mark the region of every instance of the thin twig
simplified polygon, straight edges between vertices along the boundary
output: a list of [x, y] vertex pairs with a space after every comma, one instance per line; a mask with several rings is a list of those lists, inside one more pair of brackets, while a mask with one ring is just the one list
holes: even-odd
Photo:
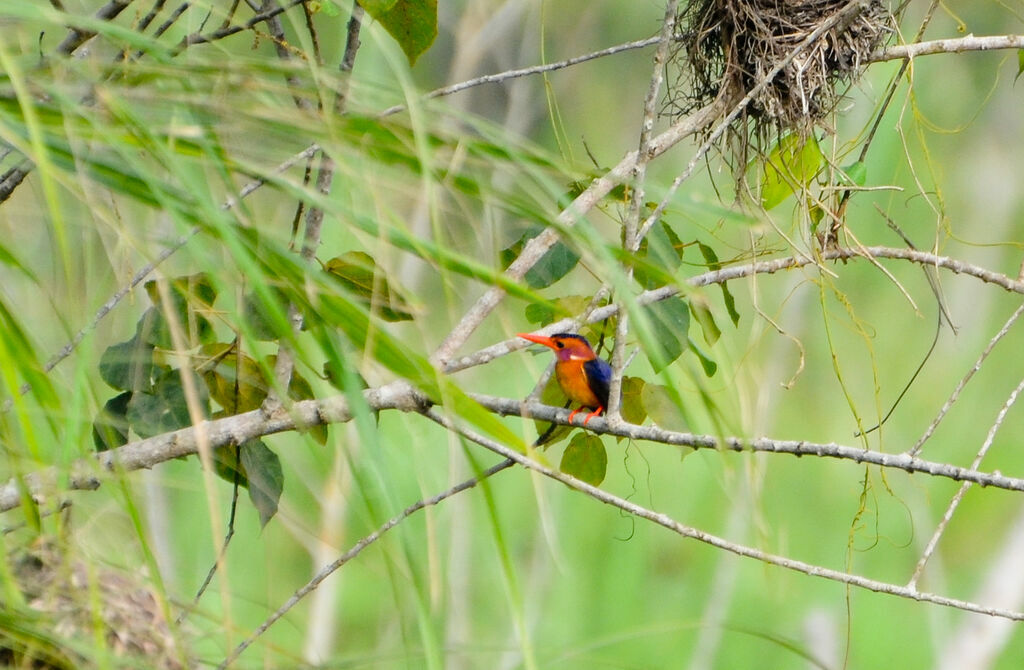
[[[965, 481], [952, 499], [935, 531], [926, 546], [907, 585], [911, 589], [915, 589], [918, 581], [926, 565], [933, 553], [948, 524], [964, 496], [973, 484], [969, 481]], [[983, 443], [971, 464], [971, 469], [977, 470], [993, 442], [996, 434], [1003, 423], [1007, 413], [1014, 404], [1019, 395], [1024, 389], [1024, 380], [1022, 380], [1010, 395], [1000, 410]]]
[[970, 380], [979, 370], [996, 345], [1007, 333], [1012, 326], [1024, 312], [1024, 304], [1022, 304], [1014, 312], [1003, 326], [990, 341], [971, 368], [958, 383], [950, 396], [940, 409], [938, 414], [929, 425], [925, 432], [908, 453], [912, 456], [916, 456], [937, 428], [939, 424], [958, 399], [963, 389]]
[[448, 498], [472, 488], [485, 479], [515, 464], [514, 460], [507, 459], [487, 469], [479, 475], [466, 480], [430, 498], [423, 499], [411, 505], [368, 535], [362, 538], [347, 551], [339, 556], [335, 561], [320, 569], [312, 579], [299, 589], [275, 612], [262, 623], [217, 666], [218, 669], [226, 668], [238, 658], [252, 643], [307, 595], [316, 589], [322, 582], [393, 528], [413, 514], [430, 506], [436, 505]]
[[[964, 274], [1001, 287], [1012, 292], [1024, 295], [1024, 280], [1020, 280], [959, 260], [913, 249], [876, 246], [871, 246], [860, 249], [834, 248], [823, 251], [820, 256], [821, 260], [849, 260], [881, 258], [903, 260], [926, 266], [948, 269], [958, 274]], [[815, 263], [814, 259], [796, 256], [732, 266], [704, 273], [687, 279], [686, 284], [691, 287], [703, 287], [761, 274], [773, 274], [777, 272], [801, 268]], [[465, 356], [448, 361], [442, 369], [448, 374], [486, 363], [496, 358], [529, 346], [527, 342], [518, 338], [511, 338]], [[639, 294], [635, 301], [638, 306], [648, 305], [680, 294], [680, 287], [666, 286]], [[605, 320], [617, 314], [620, 308], [614, 304], [595, 308], [586, 319], [584, 323], [593, 323]], [[536, 333], [548, 335], [572, 328], [577, 320], [573, 318], [566, 318], [548, 325]]]
[[[56, 49], [59, 54], [66, 55], [71, 55], [83, 44], [96, 35], [96, 31], [72, 28], [69, 33]], [[133, 0], [112, 0], [95, 12], [95, 19], [103, 21], [110, 21], [117, 17], [122, 11], [130, 5]]]
[[[650, 159], [649, 150], [661, 88], [664, 78], [664, 68], [676, 23], [678, 0], [668, 0], [660, 33], [660, 41], [653, 60], [652, 74], [645, 98], [636, 158], [632, 170], [630, 206], [624, 227], [623, 247], [628, 254], [636, 253], [644, 236], [640, 230], [641, 211], [646, 205], [646, 193], [645, 186], [648, 163]], [[612, 376], [610, 382], [607, 415], [613, 422], [620, 419], [621, 388], [629, 328], [628, 312], [620, 307], [618, 319], [616, 323], [615, 340], [611, 358]], [[629, 282], [633, 276], [633, 267], [629, 264], [624, 270], [624, 281]]]
[[949, 53], [962, 53], [966, 52], [1024, 48], [1024, 35], [975, 36], [970, 35], [960, 38], [944, 39], [900, 45], [896, 45], [880, 49], [870, 55], [867, 61], [876, 62], [912, 58], [922, 56]]
[[205, 34], [200, 32], [193, 33], [182, 38], [175, 52], [179, 52], [193, 45], [213, 42], [253, 28], [257, 25], [285, 12], [308, 0], [291, 0], [291, 2], [255, 15], [243, 23], [218, 29]]

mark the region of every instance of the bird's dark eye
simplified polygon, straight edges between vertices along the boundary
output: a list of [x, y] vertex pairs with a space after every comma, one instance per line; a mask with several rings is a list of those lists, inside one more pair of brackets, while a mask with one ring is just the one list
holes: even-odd
[[564, 348], [564, 343], [560, 341], [556, 341], [556, 346], [559, 348]]

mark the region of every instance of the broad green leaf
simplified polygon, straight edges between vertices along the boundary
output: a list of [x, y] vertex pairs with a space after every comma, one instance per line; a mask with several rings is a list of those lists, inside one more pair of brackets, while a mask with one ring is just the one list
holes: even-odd
[[578, 433], [567, 446], [560, 462], [560, 471], [595, 486], [599, 486], [606, 476], [607, 468], [607, 455], [605, 447], [601, 439], [590, 433]]
[[[719, 285], [723, 294], [723, 299], [728, 313], [734, 325], [738, 325], [740, 319], [740, 315], [736, 309], [735, 300], [730, 291], [726, 282], [720, 282]], [[717, 255], [713, 248], [697, 240], [698, 247], [702, 255], [709, 270], [716, 271], [722, 267]]]
[[369, 14], [380, 23], [399, 44], [409, 61], [410, 65], [414, 65], [419, 56], [430, 47], [437, 35], [437, 0], [368, 0], [360, 3]]
[[127, 416], [127, 410], [129, 402], [133, 394], [131, 391], [126, 391], [107, 401], [96, 417], [93, 424], [93, 435], [94, 445], [97, 451], [104, 451], [122, 446], [128, 442], [129, 432], [129, 424]]
[[1019, 77], [1020, 78], [1021, 74], [1024, 73], [1024, 49], [1019, 49], [1017, 54], [1018, 60], [1018, 71], [1014, 79], [1014, 85]]
[[[249, 484], [243, 467], [239, 467], [235, 446], [228, 446], [213, 450], [212, 459], [215, 473], [222, 479], [231, 484], [237, 483], [240, 488], [248, 488]], [[228, 416], [227, 412], [218, 412], [213, 415], [214, 420]]]
[[529, 323], [543, 327], [559, 319], [576, 315], [582, 313], [590, 303], [590, 297], [579, 295], [571, 295], [555, 299], [550, 303], [545, 304], [537, 303], [530, 303], [525, 309], [524, 315]]
[[[580, 257], [561, 241], [555, 243], [525, 275], [524, 279], [529, 287], [533, 289], [545, 288], [553, 284], [570, 272], [577, 264]], [[520, 255], [527, 242], [541, 233], [543, 229], [539, 227], [533, 227], [527, 231], [514, 243], [502, 251], [500, 257], [501, 266], [504, 270]]]
[[250, 335], [257, 340], [268, 341], [275, 341], [290, 332], [291, 326], [287, 318], [287, 299], [283, 291], [279, 289], [270, 289], [271, 304], [255, 291], [246, 294], [243, 300], [242, 318], [249, 329]]
[[862, 161], [858, 161], [842, 168], [842, 172], [846, 177], [845, 181], [850, 185], [863, 186], [867, 183], [867, 165]]
[[661, 385], [647, 383], [641, 390], [641, 400], [648, 415], [655, 425], [667, 430], [682, 432], [687, 430], [683, 417], [675, 403], [668, 388]]
[[[141, 437], [146, 438], [172, 431], [191, 425], [191, 419], [181, 380], [181, 373], [177, 370], [167, 370], [156, 381], [151, 392], [134, 392], [128, 403], [126, 415], [133, 431]], [[209, 412], [207, 396], [203, 393], [200, 399], [200, 411], [205, 417]], [[201, 392], [205, 390], [202, 385], [197, 385]]]
[[265, 527], [277, 512], [279, 500], [283, 490], [284, 476], [279, 457], [260, 440], [252, 439], [242, 444], [240, 450], [241, 465], [246, 476], [250, 499], [259, 514], [261, 527]]
[[624, 420], [630, 423], [641, 425], [647, 417], [647, 413], [642, 402], [641, 396], [646, 383], [642, 378], [627, 376], [622, 378], [621, 414]]
[[823, 158], [817, 140], [813, 135], [805, 139], [793, 132], [781, 138], [765, 160], [762, 173], [760, 195], [762, 207], [767, 210], [775, 207], [796, 191], [804, 187], [814, 178], [823, 162]]
[[[686, 245], [680, 240], [672, 228], [663, 221], [659, 221], [641, 243], [637, 256], [646, 260], [652, 267], [641, 264], [637, 264], [634, 268], [634, 277], [646, 291], [665, 285], [678, 269], [681, 263]], [[653, 272], [651, 268], [655, 268], [661, 272]]]
[[114, 389], [125, 391], [151, 391], [155, 378], [164, 371], [154, 363], [153, 348], [136, 334], [131, 340], [112, 345], [105, 350], [99, 359], [99, 372], [102, 379]]
[[354, 295], [386, 321], [394, 322], [414, 319], [407, 305], [397, 292], [393, 290], [383, 272], [378, 270], [373, 258], [364, 252], [353, 251], [331, 259], [324, 264], [324, 269], [330, 274], [335, 277]]
[[648, 315], [651, 322], [654, 340], [647, 352], [648, 357], [655, 372], [660, 372], [679, 357], [689, 345], [688, 333], [690, 318], [688, 303], [677, 296], [650, 304], [648, 308]]

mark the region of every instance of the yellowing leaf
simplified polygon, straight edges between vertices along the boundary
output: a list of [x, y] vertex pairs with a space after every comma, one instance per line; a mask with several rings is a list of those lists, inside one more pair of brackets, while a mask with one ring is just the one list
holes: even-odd
[[377, 269], [374, 259], [364, 252], [353, 251], [331, 259], [324, 264], [324, 269], [330, 274], [341, 281], [345, 288], [362, 302], [372, 309], [379, 312], [380, 317], [389, 322], [411, 320], [414, 316], [409, 310], [408, 305], [392, 287], [382, 272]]
[[202, 346], [199, 351], [196, 368], [201, 374], [208, 388], [210, 397], [230, 414], [244, 413], [260, 407], [267, 395], [268, 388], [259, 365], [255, 360], [245, 354], [241, 354], [241, 365], [237, 364], [238, 354], [234, 344], [215, 343]]

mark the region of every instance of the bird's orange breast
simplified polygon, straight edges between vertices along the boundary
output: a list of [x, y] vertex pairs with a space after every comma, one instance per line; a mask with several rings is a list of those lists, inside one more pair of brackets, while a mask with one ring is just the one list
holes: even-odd
[[603, 405], [600, 400], [591, 389], [583, 365], [583, 360], [572, 360], [560, 361], [555, 367], [556, 379], [565, 394], [573, 401], [591, 409], [596, 409]]

